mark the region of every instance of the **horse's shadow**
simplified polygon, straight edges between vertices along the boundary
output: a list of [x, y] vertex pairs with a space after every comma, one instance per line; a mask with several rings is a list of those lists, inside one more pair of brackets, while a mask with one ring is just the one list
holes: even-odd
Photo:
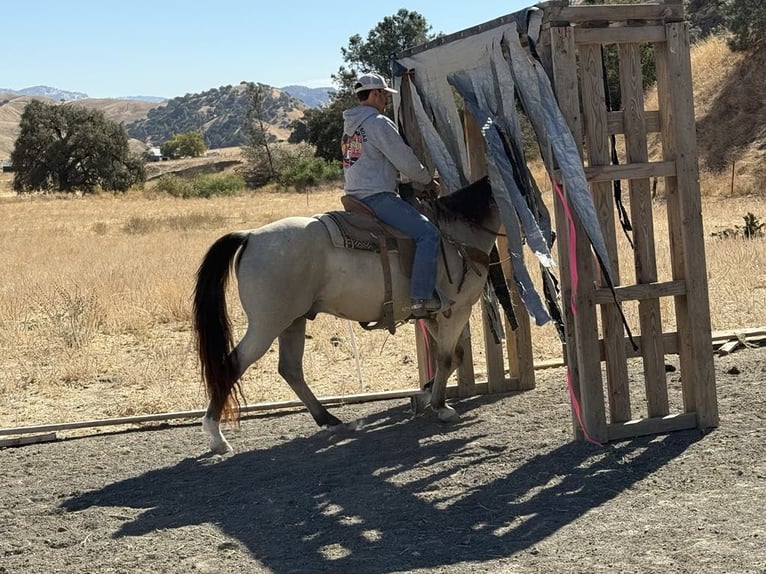
[[426, 417], [410, 421], [406, 409], [397, 407], [368, 418], [366, 432], [332, 438], [322, 433], [290, 440], [268, 449], [244, 452], [225, 458], [193, 458], [68, 499], [61, 505], [70, 512], [96, 506], [147, 509], [116, 532], [114, 537], [133, 536], [202, 523], [213, 523], [226, 535], [235, 539], [272, 572], [316, 571], [384, 573], [510, 556], [531, 547], [638, 482], [686, 450], [701, 435], [688, 431], [663, 437], [638, 439], [601, 449], [582, 443], [566, 443], [524, 461], [512, 446], [490, 440], [471, 419], [455, 427], [440, 427]]

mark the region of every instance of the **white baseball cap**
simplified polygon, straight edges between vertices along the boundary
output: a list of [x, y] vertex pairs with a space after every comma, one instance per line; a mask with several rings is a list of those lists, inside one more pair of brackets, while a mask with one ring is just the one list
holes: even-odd
[[357, 93], [368, 90], [381, 89], [391, 93], [397, 93], [397, 91], [389, 87], [384, 77], [378, 74], [371, 73], [360, 75], [355, 84], [354, 91]]

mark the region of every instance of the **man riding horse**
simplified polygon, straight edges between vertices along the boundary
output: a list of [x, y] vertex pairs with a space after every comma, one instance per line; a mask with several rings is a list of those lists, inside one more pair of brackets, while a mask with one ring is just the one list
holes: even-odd
[[397, 172], [433, 191], [438, 191], [438, 185], [400, 135], [394, 122], [383, 113], [388, 104], [390, 93], [396, 93], [379, 74], [369, 73], [360, 76], [355, 85], [355, 92], [360, 104], [344, 112], [344, 132], [342, 140], [343, 163], [346, 194], [353, 196], [370, 208], [379, 220], [397, 229], [415, 241], [415, 247], [410, 294], [412, 317], [423, 317], [441, 310], [442, 304], [435, 290], [435, 286], [440, 238], [439, 230], [428, 219], [397, 194]]

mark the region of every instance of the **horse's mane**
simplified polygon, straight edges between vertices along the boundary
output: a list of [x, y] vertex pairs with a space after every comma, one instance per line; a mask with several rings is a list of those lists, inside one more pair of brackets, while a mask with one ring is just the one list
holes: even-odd
[[485, 177], [453, 193], [438, 198], [432, 203], [440, 219], [453, 220], [459, 217], [473, 223], [482, 223], [489, 214], [492, 203], [492, 192], [488, 177]]

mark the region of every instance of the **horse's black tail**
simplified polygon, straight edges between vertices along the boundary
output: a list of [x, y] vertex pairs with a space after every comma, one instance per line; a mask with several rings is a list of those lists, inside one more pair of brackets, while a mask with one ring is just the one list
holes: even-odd
[[226, 306], [226, 291], [236, 255], [248, 241], [249, 233], [245, 231], [236, 231], [220, 237], [208, 250], [198, 270], [193, 299], [193, 324], [202, 376], [214, 415], [217, 414], [224, 419], [237, 417], [238, 400], [234, 392], [238, 371], [236, 357], [230, 354], [234, 347], [231, 325]]

